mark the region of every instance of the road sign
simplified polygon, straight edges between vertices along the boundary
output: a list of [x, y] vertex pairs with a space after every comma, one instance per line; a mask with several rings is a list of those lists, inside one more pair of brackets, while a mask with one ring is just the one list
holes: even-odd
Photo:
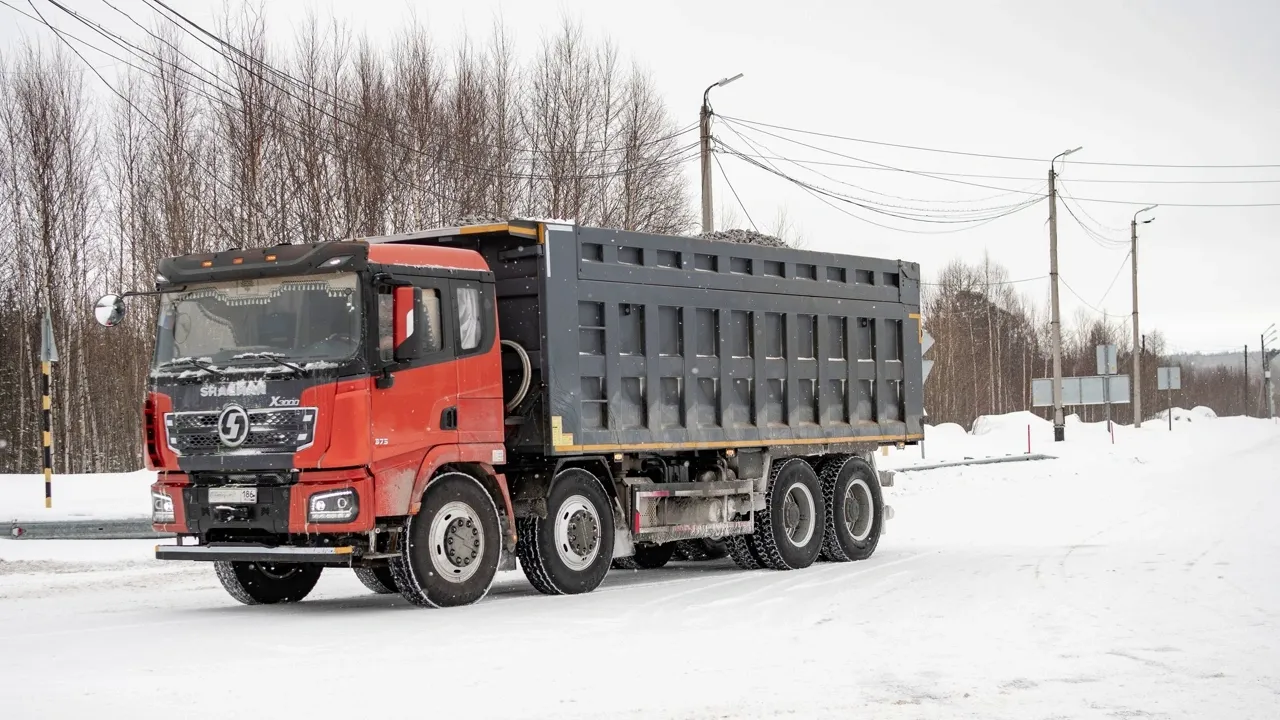
[[42, 321], [42, 325], [40, 355], [41, 362], [58, 362], [58, 355], [54, 338], [51, 318], [46, 308]]
[[1180, 367], [1173, 366], [1171, 367], [1159, 367], [1157, 373], [1157, 390], [1180, 390]]
[[[931, 335], [925, 330], [921, 330], [921, 355], [926, 354], [931, 349], [935, 342]], [[933, 360], [922, 358], [922, 383], [926, 381], [934, 364]]]
[[1116, 375], [1118, 371], [1117, 345], [1096, 345], [1097, 369], [1097, 375]]
[[[1062, 377], [1062, 400], [1064, 406], [1099, 405], [1110, 403], [1115, 404], [1129, 403], [1130, 393], [1130, 378], [1128, 375]], [[1051, 377], [1032, 380], [1032, 407], [1048, 407], [1053, 405]]]

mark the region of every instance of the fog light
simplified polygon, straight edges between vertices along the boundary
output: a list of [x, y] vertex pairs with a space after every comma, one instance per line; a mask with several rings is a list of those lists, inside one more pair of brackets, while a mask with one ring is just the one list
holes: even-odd
[[175, 515], [173, 501], [167, 494], [159, 493], [153, 491], [151, 494], [152, 502], [152, 514], [153, 524], [169, 524], [175, 522]]
[[348, 523], [354, 521], [359, 512], [358, 501], [358, 496], [355, 490], [350, 488], [341, 490], [321, 492], [314, 494], [309, 498], [307, 518], [309, 523]]

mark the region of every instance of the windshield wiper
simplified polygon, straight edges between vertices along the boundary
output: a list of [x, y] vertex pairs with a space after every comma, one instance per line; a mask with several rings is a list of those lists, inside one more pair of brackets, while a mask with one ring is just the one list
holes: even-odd
[[158, 366], [160, 368], [171, 368], [181, 366], [189, 366], [203, 370], [220, 377], [226, 377], [227, 374], [200, 360], [192, 358], [178, 358], [163, 363]]
[[263, 352], [250, 352], [237, 355], [236, 358], [257, 359], [264, 359], [291, 370], [295, 375], [303, 375], [305, 372], [302, 367], [283, 360], [275, 353]]

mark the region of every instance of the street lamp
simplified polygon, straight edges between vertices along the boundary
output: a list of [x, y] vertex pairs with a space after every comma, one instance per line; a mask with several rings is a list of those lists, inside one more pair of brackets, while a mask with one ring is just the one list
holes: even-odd
[[701, 185], [702, 197], [702, 228], [704, 233], [714, 232], [714, 222], [712, 198], [711, 148], [710, 120], [712, 112], [709, 101], [709, 94], [712, 89], [725, 86], [743, 77], [743, 73], [739, 73], [731, 77], [726, 77], [707, 87], [704, 91], [699, 123], [700, 127]]
[[[1138, 216], [1143, 213], [1155, 209], [1158, 205], [1151, 205], [1135, 212], [1131, 224], [1131, 247], [1132, 293], [1133, 309], [1132, 313], [1133, 347], [1133, 379], [1132, 384], [1133, 390], [1134, 428], [1140, 428], [1142, 421], [1141, 386], [1141, 355], [1138, 302], [1138, 259], [1137, 234]], [[1152, 222], [1154, 218], [1149, 218], [1140, 222], [1146, 224]]]
[[1275, 413], [1274, 402], [1274, 397], [1271, 387], [1271, 360], [1279, 351], [1273, 349], [1268, 353], [1267, 344], [1276, 342], [1277, 338], [1276, 324], [1274, 323], [1262, 332], [1261, 355], [1263, 374], [1264, 404], [1268, 419], [1273, 418]]
[[1054, 418], [1054, 441], [1065, 441], [1065, 423], [1062, 394], [1061, 331], [1060, 315], [1057, 238], [1056, 177], [1054, 166], [1059, 158], [1063, 158], [1082, 149], [1082, 145], [1073, 149], [1062, 152], [1052, 158], [1048, 178], [1050, 249], [1051, 309], [1051, 332], [1053, 363], [1053, 385], [1052, 390]]

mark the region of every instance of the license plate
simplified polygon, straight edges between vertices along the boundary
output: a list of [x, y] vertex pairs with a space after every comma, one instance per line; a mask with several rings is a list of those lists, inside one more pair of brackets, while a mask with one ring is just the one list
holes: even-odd
[[223, 487], [209, 489], [208, 497], [210, 503], [227, 504], [253, 504], [257, 502], [257, 488], [249, 487]]

